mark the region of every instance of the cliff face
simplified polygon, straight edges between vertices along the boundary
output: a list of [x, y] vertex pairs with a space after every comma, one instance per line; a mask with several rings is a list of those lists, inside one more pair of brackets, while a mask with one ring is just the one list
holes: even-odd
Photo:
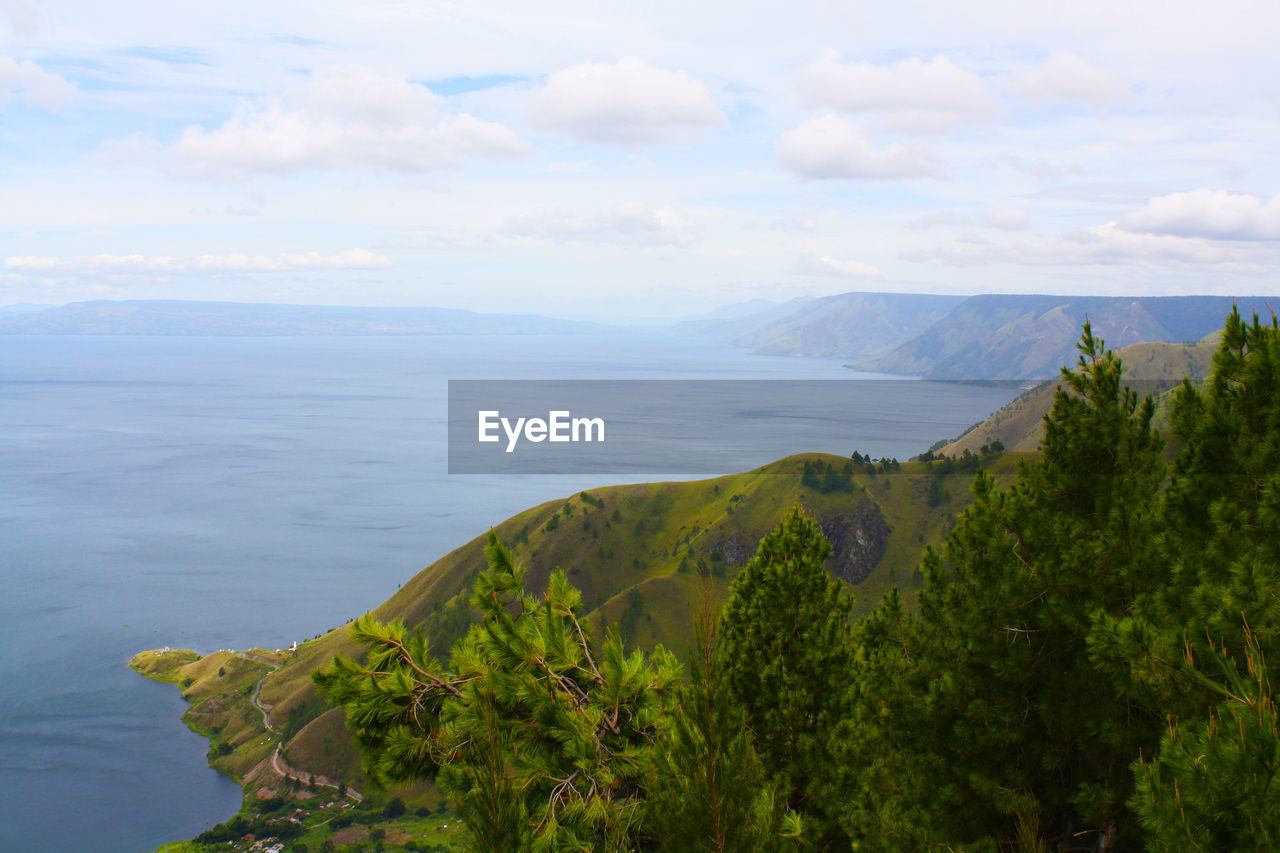
[[832, 545], [833, 552], [825, 565], [829, 572], [851, 584], [859, 584], [869, 576], [884, 556], [892, 530], [879, 507], [874, 501], [864, 500], [856, 503], [848, 515], [823, 517], [818, 520], [823, 534]]
[[[885, 554], [892, 529], [880, 508], [873, 500], [865, 497], [850, 503], [844, 512], [828, 514], [817, 519], [821, 531], [833, 548], [824, 567], [833, 575], [851, 584], [859, 584], [871, 574]], [[736, 569], [743, 567], [754, 554], [760, 537], [732, 536], [714, 541], [710, 552], [718, 560]]]

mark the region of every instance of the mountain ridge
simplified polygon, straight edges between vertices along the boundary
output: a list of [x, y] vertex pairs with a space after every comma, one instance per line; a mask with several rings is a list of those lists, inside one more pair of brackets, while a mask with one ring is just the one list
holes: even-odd
[[811, 300], [793, 311], [739, 336], [732, 341], [739, 346], [751, 348], [755, 354], [815, 357], [866, 358], [888, 350], [912, 338], [964, 300], [962, 296], [904, 293], [850, 292]]
[[968, 298], [913, 339], [883, 355], [850, 366], [860, 369], [919, 376], [932, 379], [999, 379], [1022, 380], [1055, 378], [1060, 368], [1076, 363], [1075, 345], [1082, 323], [1089, 320], [1095, 333], [1114, 349], [1145, 342], [1194, 343], [1222, 327], [1223, 318], [1237, 305], [1245, 317], [1252, 313], [1271, 316], [1270, 303], [1280, 301], [1269, 297], [1192, 296], [1130, 297], [1027, 295], [981, 295]]
[[400, 307], [314, 306], [310, 305], [182, 300], [99, 300], [66, 304], [40, 310], [0, 314], [0, 334], [177, 336], [186, 335], [233, 336], [508, 334], [584, 333], [610, 328], [601, 324], [528, 314], [485, 314], [461, 309]]

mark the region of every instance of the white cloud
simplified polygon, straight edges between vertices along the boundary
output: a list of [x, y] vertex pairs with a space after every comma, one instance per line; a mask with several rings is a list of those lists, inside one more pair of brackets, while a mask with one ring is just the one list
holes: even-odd
[[1225, 191], [1202, 188], [1192, 191], [1175, 193], [1154, 198], [1141, 210], [1126, 215], [1119, 220], [1119, 227], [1131, 232], [1189, 237], [1204, 237], [1228, 240], [1280, 240], [1280, 193], [1266, 201], [1249, 194], [1232, 194]]
[[1056, 101], [1075, 102], [1104, 107], [1127, 94], [1129, 89], [1114, 75], [1098, 68], [1084, 58], [1070, 51], [1060, 50], [1051, 54], [1038, 69], [1006, 75], [1002, 81], [1006, 91], [1022, 99], [1037, 103]]
[[82, 273], [160, 273], [193, 271], [220, 272], [254, 272], [325, 269], [377, 269], [393, 266], [389, 259], [362, 248], [353, 248], [328, 255], [316, 253], [281, 253], [273, 257], [236, 253], [219, 255], [203, 254], [191, 259], [164, 256], [100, 254], [91, 256], [63, 257], [37, 256], [9, 256], [4, 259], [4, 268], [31, 273], [42, 271], [65, 271]]
[[806, 275], [817, 275], [847, 278], [875, 278], [881, 275], [880, 270], [874, 266], [862, 262], [837, 259], [829, 256], [807, 257], [801, 259], [796, 268], [796, 272]]
[[468, 114], [437, 117], [440, 98], [422, 86], [356, 65], [314, 73], [306, 87], [286, 98], [274, 97], [254, 102], [242, 102], [233, 115], [217, 129], [189, 126], [171, 150], [182, 171], [209, 178], [239, 178], [262, 172], [290, 173], [309, 168], [371, 166], [418, 172], [458, 166], [464, 157], [510, 158], [528, 155], [533, 150], [503, 124], [482, 121]]
[[1114, 221], [1100, 226], [1072, 230], [1050, 238], [1022, 242], [1013, 247], [1013, 255], [1020, 263], [1032, 265], [1100, 265], [1123, 264], [1135, 261], [1160, 264], [1233, 265], [1254, 263], [1259, 259], [1251, 253], [1231, 246], [1223, 246], [1204, 239], [1162, 235], [1133, 233], [1119, 228]]
[[136, 132], [127, 136], [107, 140], [101, 143], [90, 156], [91, 161], [114, 166], [132, 161], [149, 159], [163, 154], [164, 147], [159, 141], [144, 133]]
[[999, 155], [998, 159], [1020, 172], [1042, 180], [1049, 179], [1057, 179], [1069, 174], [1082, 174], [1084, 170], [1077, 164], [1063, 165], [1053, 163], [1041, 158], [1033, 158], [1023, 157], [1016, 154], [1007, 153]]
[[636, 57], [626, 57], [613, 64], [588, 62], [570, 66], [549, 75], [546, 86], [533, 95], [529, 103], [529, 114], [534, 126], [546, 131], [565, 134], [581, 141], [610, 145], [646, 145], [683, 143], [694, 139], [700, 132], [725, 126], [728, 120], [714, 102], [707, 86], [683, 72], [656, 68]]
[[1019, 230], [1024, 229], [1029, 225], [1030, 217], [1027, 210], [1019, 208], [990, 209], [981, 216], [984, 224], [990, 227], [1003, 230]]
[[913, 132], [942, 132], [958, 125], [985, 120], [996, 111], [997, 103], [977, 73], [959, 68], [946, 55], [939, 55], [927, 62], [915, 57], [904, 59], [885, 67], [862, 61], [842, 63], [838, 53], [829, 51], [803, 69], [798, 79], [801, 96], [810, 107], [844, 113], [877, 113], [886, 129]]
[[202, 254], [196, 257], [190, 268], [197, 270], [222, 271], [273, 271], [331, 269], [378, 269], [392, 267], [392, 262], [387, 258], [362, 248], [353, 248], [329, 255], [322, 255], [316, 252], [303, 253], [281, 253], [273, 257], [235, 253], [223, 255]]
[[670, 207], [651, 207], [641, 203], [625, 203], [607, 212], [584, 216], [574, 216], [548, 211], [540, 211], [509, 217], [500, 229], [508, 235], [520, 238], [561, 242], [593, 242], [638, 245], [681, 245], [693, 242], [690, 219]]
[[182, 270], [187, 265], [177, 258], [166, 256], [146, 256], [139, 254], [119, 255], [107, 253], [97, 255], [66, 258], [42, 256], [10, 256], [5, 258], [4, 268], [29, 272], [63, 270], [90, 272], [160, 272]]
[[942, 170], [935, 155], [928, 148], [892, 143], [880, 149], [875, 148], [866, 134], [851, 121], [834, 114], [806, 121], [780, 138], [775, 149], [775, 156], [780, 166], [802, 177], [814, 179], [885, 179], [940, 175]]
[[409, 82], [402, 77], [383, 74], [364, 66], [347, 66], [316, 71], [297, 98], [309, 113], [373, 127], [388, 127], [430, 121], [442, 99], [424, 86]]
[[910, 250], [900, 255], [905, 260], [938, 262], [953, 266], [975, 266], [1007, 264], [1035, 267], [1109, 266], [1204, 267], [1219, 269], [1231, 268], [1258, 272], [1276, 261], [1275, 254], [1253, 244], [1221, 243], [1197, 237], [1136, 233], [1124, 230], [1113, 221], [1103, 225], [1069, 230], [1056, 235], [1027, 239], [1004, 245], [989, 243]]
[[17, 61], [10, 57], [0, 55], [0, 105], [16, 94], [29, 106], [44, 109], [57, 109], [77, 93], [77, 89], [73, 84], [59, 75], [45, 70], [32, 61]]
[[907, 227], [913, 230], [927, 230], [936, 226], [953, 226], [967, 224], [969, 220], [967, 216], [961, 215], [950, 209], [942, 209], [929, 212], [915, 218], [907, 223]]
[[29, 0], [0, 0], [0, 8], [4, 9], [16, 34], [23, 35], [30, 35], [36, 33], [39, 29], [39, 11], [35, 4]]

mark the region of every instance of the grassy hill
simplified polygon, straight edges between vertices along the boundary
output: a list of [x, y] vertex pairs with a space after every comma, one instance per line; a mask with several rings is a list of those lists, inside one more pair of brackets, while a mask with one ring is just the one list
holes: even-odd
[[[985, 445], [999, 439], [1008, 451], [1027, 452], [1036, 450], [1044, 434], [1043, 416], [1051, 409], [1058, 382], [1050, 380], [1029, 389], [1014, 400], [939, 450], [942, 455], [959, 456], [967, 450], [975, 454]], [[1117, 352], [1125, 367], [1125, 374], [1141, 393], [1161, 394], [1187, 378], [1198, 382], [1208, 375], [1219, 334], [1215, 332], [1194, 344], [1177, 344], [1157, 342], [1143, 342], [1121, 348]], [[1167, 406], [1157, 409], [1157, 426], [1161, 426], [1167, 417]]]
[[[942, 477], [946, 499], [932, 503], [925, 497], [938, 474], [921, 463], [906, 463], [891, 473], [837, 457], [809, 454], [787, 458], [746, 473], [700, 481], [603, 487], [536, 506], [498, 524], [494, 530], [529, 568], [529, 586], [540, 589], [553, 567], [562, 567], [582, 593], [592, 622], [619, 630], [627, 644], [644, 647], [662, 643], [682, 654], [690, 647], [693, 614], [705, 597], [721, 602], [733, 577], [754, 553], [759, 540], [793, 506], [800, 505], [817, 520], [835, 549], [826, 568], [855, 587], [859, 612], [874, 606], [893, 583], [911, 589], [920, 582], [915, 570], [923, 544], [937, 542], [969, 499], [969, 472], [956, 471]], [[183, 719], [212, 740], [211, 762], [266, 797], [274, 793], [271, 758], [278, 743], [284, 763], [304, 773], [362, 790], [365, 784], [357, 754], [338, 709], [327, 707], [311, 685], [310, 674], [337, 654], [352, 656], [360, 652], [343, 627], [285, 652], [218, 653], [202, 657], [190, 652], [142, 652], [132, 662], [139, 672], [179, 684], [191, 705]], [[443, 656], [472, 621], [467, 599], [483, 560], [483, 537], [470, 541], [427, 566], [372, 613], [381, 620], [399, 619], [422, 629]], [[1011, 479], [1016, 456], [1007, 454], [984, 462], [1002, 480]], [[430, 803], [436, 795], [427, 787], [392, 792], [410, 801]], [[802, 482], [806, 464], [826, 474], [823, 491]]]

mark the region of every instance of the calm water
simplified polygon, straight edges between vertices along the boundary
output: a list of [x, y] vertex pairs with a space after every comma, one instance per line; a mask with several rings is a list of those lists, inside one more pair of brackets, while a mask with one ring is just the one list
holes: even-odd
[[[176, 689], [133, 675], [125, 663], [135, 651], [165, 645], [198, 649], [281, 647], [335, 627], [381, 602], [421, 567], [508, 516], [538, 502], [628, 478], [579, 476], [446, 476], [446, 381], [451, 378], [850, 378], [837, 361], [759, 357], [719, 344], [640, 333], [590, 337], [288, 338], [0, 337], [0, 685], [0, 851], [135, 853], [195, 834], [235, 813], [241, 799], [238, 786], [206, 767], [204, 741], [179, 723], [184, 704]], [[1014, 394], [1009, 390], [974, 388], [971, 395], [906, 423], [851, 424], [850, 437], [834, 437], [834, 449], [906, 457], [984, 417]]]

